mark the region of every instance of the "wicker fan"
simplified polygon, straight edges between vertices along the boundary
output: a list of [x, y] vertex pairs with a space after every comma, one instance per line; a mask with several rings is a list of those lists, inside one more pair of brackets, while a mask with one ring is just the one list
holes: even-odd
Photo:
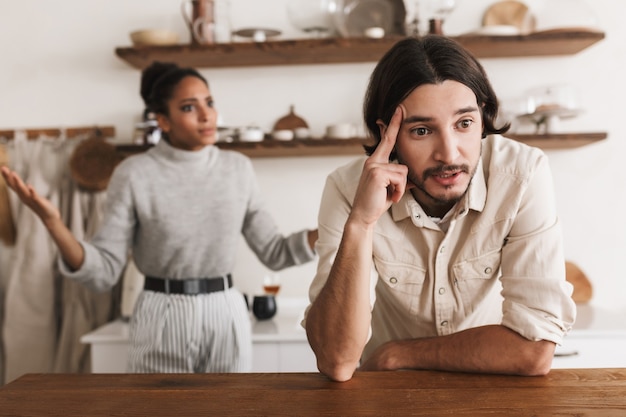
[[125, 157], [116, 150], [114, 145], [102, 138], [94, 137], [83, 141], [75, 148], [69, 162], [71, 175], [75, 182], [82, 188], [89, 191], [100, 191], [105, 190], [108, 185], [109, 180], [116, 166]]
[[297, 128], [308, 128], [307, 122], [303, 119], [295, 114], [293, 105], [291, 105], [289, 114], [279, 119], [275, 124], [273, 128], [274, 131], [281, 130], [293, 130]]

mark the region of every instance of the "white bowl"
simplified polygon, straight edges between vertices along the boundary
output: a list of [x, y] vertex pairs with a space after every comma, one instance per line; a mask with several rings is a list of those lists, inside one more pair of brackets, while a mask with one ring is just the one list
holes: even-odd
[[255, 128], [248, 128], [243, 130], [239, 134], [239, 140], [246, 142], [258, 142], [263, 140], [265, 135], [261, 129]]
[[146, 29], [144, 30], [138, 30], [130, 33], [131, 40], [135, 46], [160, 46], [175, 45], [178, 43], [179, 37], [178, 33], [163, 29]]
[[285, 129], [281, 129], [283, 130], [276, 130], [272, 132], [272, 135], [273, 139], [283, 141], [288, 141], [293, 139], [294, 137], [294, 132], [291, 130]]
[[294, 135], [296, 139], [306, 139], [310, 137], [311, 136], [310, 131], [307, 127], [299, 127], [294, 129]]

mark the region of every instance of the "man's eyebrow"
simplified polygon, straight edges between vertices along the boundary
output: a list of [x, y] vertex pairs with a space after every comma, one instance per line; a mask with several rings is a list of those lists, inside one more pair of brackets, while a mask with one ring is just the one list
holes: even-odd
[[474, 106], [468, 106], [457, 110], [458, 111], [454, 114], [463, 114], [467, 113], [476, 112], [478, 111], [478, 108]]
[[[409, 116], [403, 119], [403, 123], [408, 123], [425, 122], [432, 121], [434, 118], [426, 116], [412, 115], [414, 116]], [[469, 106], [458, 109], [454, 114], [459, 115], [478, 111], [478, 108], [474, 106]]]
[[410, 116], [403, 119], [403, 123], [410, 123], [423, 122], [427, 122], [433, 120], [431, 117], [424, 116], [420, 116], [414, 115], [415, 116]]

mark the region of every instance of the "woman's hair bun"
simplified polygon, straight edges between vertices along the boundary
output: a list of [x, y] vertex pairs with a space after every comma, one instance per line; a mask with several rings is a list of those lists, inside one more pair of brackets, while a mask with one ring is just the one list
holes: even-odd
[[155, 61], [142, 71], [140, 90], [140, 94], [147, 107], [155, 82], [161, 77], [168, 72], [179, 68], [177, 64], [173, 63]]

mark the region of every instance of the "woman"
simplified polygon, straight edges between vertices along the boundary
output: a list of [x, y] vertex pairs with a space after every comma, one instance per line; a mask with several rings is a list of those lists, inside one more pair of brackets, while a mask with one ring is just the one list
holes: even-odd
[[138, 268], [146, 277], [145, 289], [137, 301], [130, 325], [130, 349], [128, 371], [133, 372], [245, 372], [251, 369], [251, 333], [249, 315], [242, 294], [232, 286], [231, 272], [235, 265], [236, 247], [241, 233], [257, 256], [268, 268], [276, 270], [310, 261], [314, 258], [313, 246], [318, 231], [301, 231], [284, 238], [263, 205], [250, 160], [239, 153], [219, 150], [215, 145], [217, 114], [207, 81], [196, 70], [169, 64], [155, 63], [143, 71], [141, 93], [149, 111], [155, 113], [162, 132], [162, 140], [148, 152], [125, 159], [115, 170], [107, 190], [106, 215], [99, 231], [90, 242], [78, 241], [63, 223], [56, 208], [5, 166], [1, 169], [3, 176], [22, 201], [41, 218], [59, 249], [61, 257], [59, 264], [62, 273], [96, 290], [107, 290], [116, 283], [131, 252]]

